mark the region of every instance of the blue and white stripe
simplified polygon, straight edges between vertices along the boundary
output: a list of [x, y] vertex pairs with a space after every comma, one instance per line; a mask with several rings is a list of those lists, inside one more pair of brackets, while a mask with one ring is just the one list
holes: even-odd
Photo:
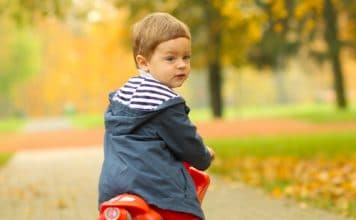
[[163, 103], [173, 98], [179, 96], [175, 92], [152, 77], [149, 73], [139, 70], [140, 76], [130, 78], [128, 82], [122, 87], [117, 91], [112, 100], [117, 101], [129, 107], [134, 109], [145, 110], [153, 110]]

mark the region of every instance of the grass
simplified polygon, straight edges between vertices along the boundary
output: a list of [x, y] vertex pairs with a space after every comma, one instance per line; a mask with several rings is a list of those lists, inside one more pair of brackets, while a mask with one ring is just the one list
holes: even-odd
[[[239, 119], [262, 118], [288, 118], [292, 119], [308, 121], [317, 123], [330, 122], [337, 122], [352, 121], [356, 122], [356, 106], [352, 106], [345, 110], [337, 110], [334, 106], [328, 105], [279, 105], [274, 106], [258, 107], [230, 108], [226, 108], [224, 114], [226, 119]], [[192, 109], [191, 113], [190, 115], [193, 121], [201, 121], [213, 119], [210, 112], [206, 107], [201, 109]]]
[[70, 116], [72, 123], [75, 127], [82, 128], [99, 128], [104, 126], [104, 121], [103, 114], [80, 114], [82, 115], [78, 115]]
[[12, 118], [4, 118], [0, 120], [0, 133], [8, 133], [12, 132], [17, 131], [25, 124], [25, 120], [24, 119]]
[[356, 109], [354, 108], [350, 108], [346, 110], [339, 110], [332, 107], [331, 107], [323, 106], [325, 107], [315, 108], [306, 109], [303, 111], [291, 111], [287, 113], [286, 113], [284, 117], [289, 118], [303, 120], [317, 123], [332, 122], [356, 122]]
[[[352, 161], [356, 158], [356, 136], [354, 132], [334, 132], [336, 133], [316, 134], [304, 134], [271, 136], [257, 136], [240, 138], [222, 139], [209, 139], [205, 141], [207, 145], [212, 147], [215, 151], [217, 157], [216, 161], [212, 166], [211, 171], [229, 178], [230, 179], [238, 179], [254, 185], [253, 182], [247, 179], [239, 179], [238, 176], [245, 178], [248, 177], [254, 177], [258, 180], [256, 185], [271, 193], [276, 189], [283, 189], [293, 183], [294, 179], [277, 178], [273, 179], [266, 179], [262, 176], [256, 178], [255, 174], [261, 174], [261, 166], [266, 166], [266, 162], [271, 161], [277, 162], [280, 165], [276, 167], [273, 163], [267, 165], [269, 169], [276, 169], [272, 172], [279, 173], [284, 170], [278, 162], [278, 158], [284, 158], [282, 167], [289, 167], [288, 160], [293, 164], [295, 159], [299, 161], [324, 159], [328, 161], [345, 161], [343, 162]], [[312, 206], [323, 208], [350, 216], [356, 217], [356, 203], [352, 201], [347, 210], [340, 209], [335, 206], [336, 201], [331, 197], [318, 197], [318, 198], [302, 201]], [[241, 165], [241, 161], [251, 161]], [[256, 158], [251, 160], [248, 158]]]
[[[328, 160], [332, 160], [336, 158], [356, 158], [356, 135], [352, 132], [338, 132], [340, 133], [311, 134], [307, 134], [271, 136], [261, 136], [245, 137], [225, 139], [208, 139], [204, 142], [209, 146], [213, 148], [220, 162], [219, 164], [214, 163], [211, 170], [216, 173], [232, 178], [234, 170], [233, 166], [234, 166], [239, 158], [250, 157], [255, 157], [261, 159], [275, 157], [284, 157], [304, 159], [323, 158]], [[280, 184], [278, 183], [270, 183], [273, 184]]]
[[340, 133], [310, 134], [287, 135], [273, 136], [258, 136], [238, 138], [222, 139], [208, 139], [206, 142], [207, 145], [213, 147], [217, 154], [218, 155], [224, 158], [232, 158], [238, 156], [256, 156], [260, 157], [277, 156], [313, 157], [318, 156], [334, 157], [337, 155], [349, 155], [356, 152], [356, 135], [352, 132], [338, 132]]
[[0, 152], [0, 168], [3, 166], [11, 159], [14, 154], [13, 152]]
[[[352, 106], [348, 109], [344, 111], [336, 110], [334, 106], [326, 105], [302, 105], [294, 106], [291, 105], [287, 106], [276, 106], [260, 107], [230, 108], [226, 108], [224, 118], [228, 120], [234, 119], [269, 118], [288, 118], [298, 120], [303, 120], [317, 123], [334, 122], [356, 122], [356, 106]], [[103, 113], [99, 113], [97, 114], [87, 114], [70, 116], [72, 122], [76, 127], [83, 128], [96, 128], [103, 127]], [[193, 122], [205, 121], [213, 119], [210, 110], [207, 108], [196, 109], [192, 108], [189, 116]]]

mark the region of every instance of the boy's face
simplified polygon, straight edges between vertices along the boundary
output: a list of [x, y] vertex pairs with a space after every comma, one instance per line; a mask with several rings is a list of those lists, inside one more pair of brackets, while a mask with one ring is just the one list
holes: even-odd
[[158, 80], [162, 83], [170, 88], [180, 87], [188, 77], [191, 69], [190, 65], [191, 51], [191, 40], [180, 36], [180, 38], [170, 40], [160, 43], [155, 49], [151, 57], [148, 61], [143, 58], [144, 60], [143, 65], [139, 65], [141, 69], [142, 69], [150, 73], [154, 78]]

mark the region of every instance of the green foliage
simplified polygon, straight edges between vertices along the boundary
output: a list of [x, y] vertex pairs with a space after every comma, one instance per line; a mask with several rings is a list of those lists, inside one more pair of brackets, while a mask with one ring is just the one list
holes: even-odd
[[11, 159], [14, 154], [13, 152], [0, 152], [0, 168], [3, 166]]
[[[152, 1], [148, 0], [132, 1], [116, 0], [115, 2], [117, 7], [125, 7], [129, 9], [130, 13], [130, 22], [136, 21], [151, 12], [160, 11], [169, 12], [183, 21], [190, 27], [193, 37], [193, 42], [194, 60], [193, 65], [198, 67], [207, 66], [213, 57], [216, 56], [228, 64], [239, 65], [246, 61], [246, 55], [248, 47], [257, 40], [260, 34], [259, 31], [260, 19], [258, 11], [250, 1], [208, 1], [198, 0], [194, 1], [184, 0], [168, 0]], [[221, 35], [222, 40], [216, 43], [216, 35]], [[240, 49], [236, 50], [231, 50], [232, 46]], [[217, 51], [221, 51], [221, 54], [212, 54]], [[217, 50], [212, 49], [218, 46]]]
[[26, 120], [14, 118], [2, 118], [0, 121], [0, 133], [6, 133], [18, 131], [24, 124]]
[[0, 41], [4, 42], [4, 48], [5, 53], [1, 54], [0, 61], [0, 91], [5, 92], [9, 92], [13, 85], [25, 80], [31, 76], [39, 71], [39, 45], [33, 34], [30, 30], [22, 29], [12, 33], [11, 39], [0, 39]]
[[40, 71], [40, 46], [39, 41], [31, 29], [27, 28], [15, 28], [11, 22], [12, 21], [4, 20], [0, 21], [0, 43], [1, 47], [0, 58], [0, 115], [7, 115], [14, 109], [11, 109], [13, 104], [11, 97], [21, 85], [21, 83]]
[[72, 4], [72, 0], [44, 0], [38, 1], [18, 0], [14, 0], [8, 1], [4, 0], [0, 0], [0, 5], [1, 9], [0, 11], [0, 15], [12, 17], [10, 18], [20, 27], [24, 27], [33, 24], [38, 16], [56, 16], [60, 18], [64, 18]]
[[[296, 5], [293, 0], [282, 0], [265, 2], [256, 0], [256, 5], [260, 8], [262, 13], [265, 15], [264, 27], [261, 40], [250, 49], [249, 58], [257, 67], [262, 67], [266, 66], [271, 67], [274, 69], [283, 67], [286, 63], [286, 59], [290, 56], [295, 55], [300, 46], [300, 38], [298, 35], [299, 24], [293, 21], [293, 15]], [[293, 38], [289, 37], [291, 35], [297, 36]]]

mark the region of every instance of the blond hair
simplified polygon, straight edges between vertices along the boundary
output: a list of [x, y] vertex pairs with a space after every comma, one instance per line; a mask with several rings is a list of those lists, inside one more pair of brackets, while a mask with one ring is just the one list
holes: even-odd
[[187, 25], [173, 16], [167, 13], [160, 12], [156, 12], [148, 15], [141, 20], [134, 24], [133, 29], [132, 37], [133, 45], [133, 55], [136, 63], [136, 56], [141, 55], [148, 59], [149, 59], [157, 46], [162, 42], [182, 37], [186, 38], [191, 39], [190, 31]]

